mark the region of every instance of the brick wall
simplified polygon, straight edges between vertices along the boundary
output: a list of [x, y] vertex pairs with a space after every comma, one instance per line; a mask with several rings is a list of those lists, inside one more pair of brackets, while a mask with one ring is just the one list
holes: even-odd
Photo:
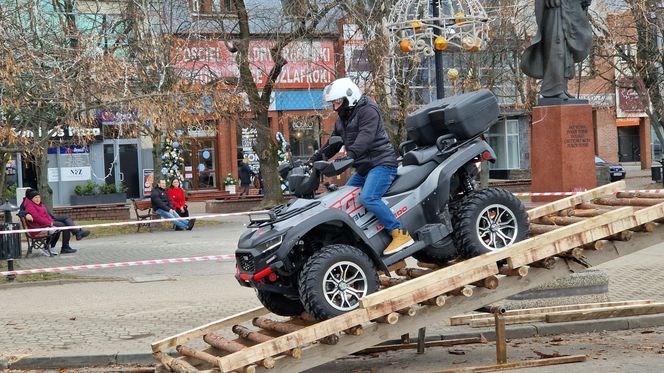
[[108, 205], [97, 205], [91, 206], [87, 205], [83, 206], [75, 206], [57, 207], [53, 209], [54, 215], [67, 215], [74, 220], [121, 220], [126, 221], [130, 220], [130, 209], [129, 205], [123, 204], [110, 204]]
[[618, 140], [615, 116], [613, 110], [605, 109], [598, 109], [594, 111], [597, 138], [596, 139], [596, 153], [607, 162], [618, 162], [618, 155], [619, 151], [618, 146]]

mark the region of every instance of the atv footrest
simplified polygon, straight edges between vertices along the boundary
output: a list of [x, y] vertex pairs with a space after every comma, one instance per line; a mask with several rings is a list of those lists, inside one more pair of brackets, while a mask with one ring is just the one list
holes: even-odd
[[414, 253], [418, 251], [428, 245], [422, 241], [415, 241], [414, 244], [396, 253], [383, 257], [383, 260], [386, 266], [386, 267], [391, 265], [401, 260], [410, 256]]
[[415, 237], [416, 235], [418, 241], [423, 241], [427, 246], [440, 241], [451, 233], [447, 226], [444, 224], [427, 224], [415, 232]]

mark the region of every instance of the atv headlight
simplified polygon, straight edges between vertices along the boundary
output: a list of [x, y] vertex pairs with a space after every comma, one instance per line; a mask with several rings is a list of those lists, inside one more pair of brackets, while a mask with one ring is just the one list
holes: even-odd
[[258, 249], [264, 252], [267, 251], [271, 250], [279, 246], [283, 241], [283, 236], [285, 235], [281, 235], [275, 237], [255, 246]]

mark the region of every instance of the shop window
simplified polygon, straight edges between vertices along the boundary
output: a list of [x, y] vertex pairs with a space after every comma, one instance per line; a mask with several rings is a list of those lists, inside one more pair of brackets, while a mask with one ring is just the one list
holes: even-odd
[[520, 168], [519, 159], [519, 120], [511, 119], [496, 123], [487, 134], [487, 141], [495, 151], [497, 159], [495, 163], [490, 165], [491, 169], [516, 169]]
[[191, 0], [190, 4], [193, 14], [198, 15], [235, 15], [235, 5], [233, 0]]
[[300, 159], [305, 160], [312, 156], [320, 147], [321, 118], [318, 116], [312, 116], [308, 117], [289, 117], [289, 142], [291, 146], [291, 151], [294, 159]]

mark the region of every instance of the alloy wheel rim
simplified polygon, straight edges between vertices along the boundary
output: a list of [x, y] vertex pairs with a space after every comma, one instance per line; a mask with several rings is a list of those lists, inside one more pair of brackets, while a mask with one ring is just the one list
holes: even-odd
[[492, 251], [501, 249], [515, 242], [518, 234], [518, 226], [516, 217], [512, 210], [501, 204], [493, 204], [483, 209], [479, 215], [476, 224], [476, 229], [479, 239], [483, 246]]
[[323, 278], [323, 293], [328, 304], [337, 310], [342, 311], [349, 311], [354, 309], [358, 306], [360, 298], [367, 295], [368, 284], [366, 274], [357, 264], [349, 261], [342, 261], [335, 264], [326, 271]]

